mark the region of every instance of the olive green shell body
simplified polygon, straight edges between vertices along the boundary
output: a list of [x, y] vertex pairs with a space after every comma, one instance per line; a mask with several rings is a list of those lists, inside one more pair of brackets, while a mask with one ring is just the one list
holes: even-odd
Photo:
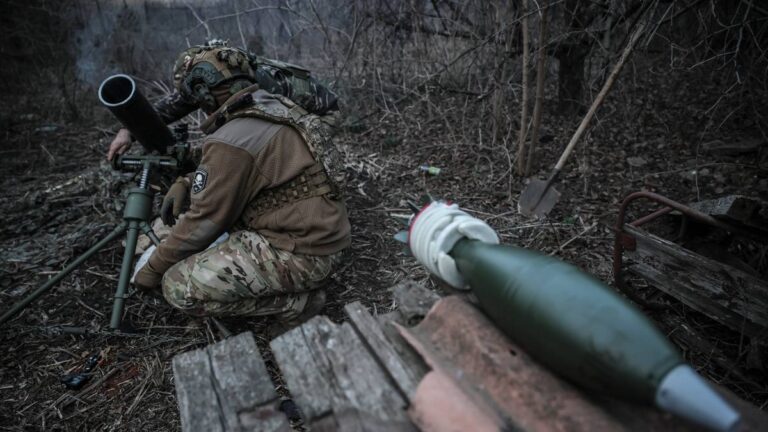
[[521, 248], [504, 245], [493, 245], [465, 239], [456, 244], [450, 254], [455, 260], [459, 271], [475, 293], [484, 311], [509, 337], [530, 355], [556, 373], [583, 387], [605, 394], [643, 403], [653, 403], [659, 382], [672, 368], [684, 362], [674, 347], [641, 312], [596, 278], [560, 260]]

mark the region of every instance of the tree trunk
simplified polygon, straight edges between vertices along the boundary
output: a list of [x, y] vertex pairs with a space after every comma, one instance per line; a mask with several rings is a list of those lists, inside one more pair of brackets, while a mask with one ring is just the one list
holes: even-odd
[[506, 123], [504, 116], [504, 107], [502, 103], [505, 99], [507, 85], [508, 65], [510, 61], [509, 54], [512, 50], [512, 44], [514, 37], [514, 25], [512, 24], [514, 20], [514, 11], [512, 1], [505, 9], [500, 1], [496, 8], [495, 19], [495, 26], [500, 29], [506, 27], [506, 31], [500, 32], [504, 40], [503, 45], [497, 45], [496, 56], [496, 64], [494, 76], [495, 86], [492, 99], [493, 119], [492, 142], [494, 146], [501, 142], [504, 134], [504, 130]]
[[536, 87], [535, 102], [531, 130], [531, 137], [525, 171], [527, 176], [532, 173], [534, 163], [536, 148], [538, 144], [540, 127], [544, 96], [544, 91], [546, 71], [546, 46], [549, 9], [540, 10], [539, 45], [537, 56], [537, 64]]
[[558, 56], [559, 63], [558, 80], [558, 88], [559, 108], [561, 112], [570, 114], [577, 113], [582, 106], [584, 91], [584, 67], [586, 56], [585, 50], [575, 46], [568, 48], [564, 48]]
[[[583, 106], [584, 89], [585, 85], [584, 69], [588, 48], [576, 37], [576, 42], [565, 42], [560, 46], [555, 54], [559, 62], [558, 81], [559, 110], [563, 113], [570, 114], [577, 113]], [[564, 17], [566, 21], [568, 30], [572, 34], [577, 35], [584, 30], [584, 16], [587, 12], [586, 7], [581, 0], [566, 0], [565, 5], [565, 12]]]
[[522, 92], [521, 115], [517, 154], [517, 173], [522, 176], [526, 176], [525, 146], [528, 130], [528, 114], [529, 92], [529, 53], [528, 12], [528, 0], [522, 0], [521, 12], [522, 20], [521, 22], [523, 46], [522, 63]]

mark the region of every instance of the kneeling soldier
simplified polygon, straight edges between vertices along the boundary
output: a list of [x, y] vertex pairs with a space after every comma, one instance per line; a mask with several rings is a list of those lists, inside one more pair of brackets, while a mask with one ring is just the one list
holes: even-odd
[[[334, 169], [337, 158], [324, 117], [312, 114], [286, 97], [260, 89], [244, 51], [224, 46], [191, 47], [181, 54], [174, 67], [174, 82], [180, 95], [210, 115], [200, 127], [207, 135], [203, 145], [202, 161], [195, 172], [176, 181], [166, 195], [162, 211], [166, 224], [173, 224], [179, 215], [182, 201], [189, 200], [189, 210], [175, 224], [171, 232], [135, 276], [135, 284], [139, 289], [152, 290], [162, 285], [163, 295], [170, 304], [193, 316], [273, 316], [287, 324], [302, 322], [319, 311], [326, 300], [322, 286], [340, 260], [341, 251], [350, 244], [350, 226]], [[228, 239], [215, 247], [205, 249], [224, 232], [230, 232]]]

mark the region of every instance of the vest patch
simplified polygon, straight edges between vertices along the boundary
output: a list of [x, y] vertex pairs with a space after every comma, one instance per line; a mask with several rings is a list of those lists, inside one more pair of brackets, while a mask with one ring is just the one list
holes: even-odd
[[208, 174], [205, 169], [199, 168], [195, 173], [193, 178], [192, 185], [191, 189], [193, 194], [196, 194], [202, 191], [206, 187], [207, 183]]

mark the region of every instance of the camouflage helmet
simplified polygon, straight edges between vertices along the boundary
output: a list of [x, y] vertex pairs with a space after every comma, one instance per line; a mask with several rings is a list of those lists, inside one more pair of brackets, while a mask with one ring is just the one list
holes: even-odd
[[207, 111], [214, 111], [217, 105], [211, 90], [225, 83], [234, 83], [229, 93], [233, 94], [255, 81], [255, 75], [249, 62], [248, 54], [242, 50], [228, 46], [225, 41], [213, 40], [203, 45], [190, 47], [182, 52], [177, 59], [174, 66], [173, 75], [174, 85], [184, 99], [197, 105]]

